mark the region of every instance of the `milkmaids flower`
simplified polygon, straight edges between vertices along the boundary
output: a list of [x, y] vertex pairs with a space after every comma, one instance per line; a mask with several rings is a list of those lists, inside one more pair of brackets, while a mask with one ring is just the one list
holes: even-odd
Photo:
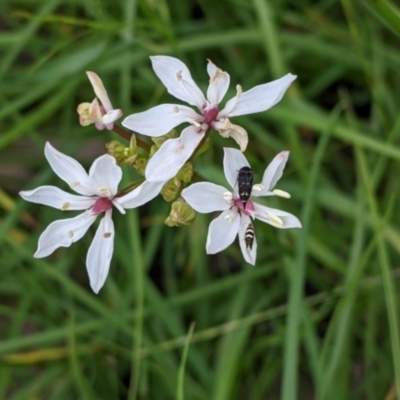
[[[109, 98], [102, 81], [96, 73], [88, 71], [86, 73], [93, 87], [95, 93], [97, 97], [90, 103], [86, 102], [79, 105], [77, 109], [79, 116], [80, 124], [83, 126], [87, 126], [93, 123], [98, 130], [102, 130], [105, 128], [109, 130], [112, 130], [114, 126], [114, 122], [121, 117], [123, 113], [121, 109], [114, 109]], [[100, 99], [101, 105], [98, 103]]]
[[45, 155], [54, 172], [70, 186], [78, 195], [68, 193], [54, 186], [42, 186], [30, 191], [20, 191], [21, 197], [30, 202], [47, 205], [64, 211], [79, 210], [85, 210], [81, 215], [68, 219], [58, 220], [50, 224], [40, 237], [37, 250], [33, 257], [42, 258], [52, 254], [58, 247], [68, 247], [73, 243], [82, 238], [99, 214], [104, 214], [87, 254], [86, 263], [91, 286], [94, 292], [98, 293], [104, 283], [108, 273], [113, 251], [114, 239], [114, 227], [112, 217], [113, 206], [125, 215], [125, 209], [135, 208], [153, 199], [160, 191], [163, 183], [153, 183], [145, 182], [132, 191], [121, 197], [117, 197], [117, 188], [122, 176], [122, 171], [112, 156], [104, 155], [94, 160], [88, 175], [81, 164], [72, 158], [58, 151], [47, 142], [45, 148]]
[[[214, 254], [223, 250], [231, 244], [238, 234], [242, 254], [247, 262], [254, 265], [256, 260], [257, 243], [252, 222], [254, 218], [278, 228], [284, 229], [289, 228], [300, 228], [301, 224], [297, 217], [287, 212], [265, 206], [254, 201], [254, 197], [277, 195], [283, 197], [291, 197], [288, 193], [274, 188], [277, 182], [281, 177], [289, 155], [289, 151], [283, 151], [277, 155], [265, 170], [261, 184], [254, 185], [251, 192], [251, 196], [244, 205], [238, 194], [238, 171], [243, 167], [250, 167], [248, 162], [244, 155], [236, 149], [224, 148], [224, 170], [226, 178], [232, 189], [228, 190], [221, 186], [205, 182], [196, 183], [183, 190], [181, 195], [192, 208], [201, 213], [208, 213], [218, 211], [223, 211], [220, 216], [212, 221], [209, 227], [206, 248], [208, 254]], [[246, 239], [254, 236], [253, 243], [248, 243]]]
[[296, 76], [290, 73], [275, 81], [257, 86], [246, 92], [242, 92], [242, 88], [237, 84], [237, 95], [229, 100], [221, 111], [218, 107], [229, 87], [230, 77], [228, 73], [221, 70], [209, 60], [207, 67], [207, 71], [210, 78], [206, 98], [192, 78], [189, 70], [185, 64], [176, 58], [165, 56], [151, 57], [154, 72], [166, 87], [169, 93], [178, 99], [197, 107], [199, 113], [186, 106], [175, 104], [165, 104], [157, 106], [145, 112], [129, 115], [121, 124], [131, 130], [150, 136], [156, 137], [164, 135], [180, 124], [186, 122], [191, 124], [182, 131], [180, 138], [167, 140], [150, 160], [146, 169], [146, 178], [150, 181], [165, 181], [173, 177], [190, 157], [207, 132], [211, 128], [216, 130], [224, 137], [232, 137], [239, 145], [242, 152], [246, 149], [248, 140], [247, 132], [241, 127], [230, 122], [231, 117], [255, 113], [267, 110], [279, 102], [287, 89]]

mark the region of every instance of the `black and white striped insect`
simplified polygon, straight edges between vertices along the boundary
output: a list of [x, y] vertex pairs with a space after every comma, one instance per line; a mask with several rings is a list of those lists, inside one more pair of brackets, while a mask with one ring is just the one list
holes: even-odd
[[238, 187], [239, 197], [242, 203], [244, 208], [246, 208], [247, 201], [249, 200], [251, 194], [253, 183], [253, 174], [254, 176], [253, 170], [249, 167], [245, 166], [241, 168], [240, 169], [238, 173], [238, 179], [237, 177]]
[[254, 228], [252, 224], [253, 223], [249, 223], [246, 229], [244, 236], [246, 247], [247, 250], [252, 250], [253, 245], [254, 241]]

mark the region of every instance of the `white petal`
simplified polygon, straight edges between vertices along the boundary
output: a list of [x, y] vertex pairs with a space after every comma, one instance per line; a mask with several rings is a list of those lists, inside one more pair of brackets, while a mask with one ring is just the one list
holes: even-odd
[[106, 212], [105, 216], [101, 221], [97, 230], [94, 238], [89, 248], [86, 261], [87, 269], [92, 290], [97, 294], [102, 287], [108, 275], [110, 264], [112, 258], [114, 245], [114, 238], [115, 234], [113, 222], [111, 218], [111, 210]]
[[224, 148], [224, 158], [223, 163], [225, 176], [229, 184], [234, 188], [237, 182], [238, 173], [241, 168], [245, 166], [250, 167], [249, 163], [241, 151], [233, 148]]
[[159, 150], [154, 154], [147, 165], [145, 173], [146, 179], [152, 182], [165, 182], [176, 175], [180, 169], [190, 157], [204, 136], [204, 131], [197, 133], [197, 128], [193, 126], [189, 126], [183, 130], [180, 137], [175, 139], [169, 139], [163, 143]]
[[190, 206], [196, 211], [202, 213], [210, 213], [210, 212], [227, 210], [231, 205], [225, 200], [224, 195], [228, 190], [223, 187], [212, 183], [204, 182], [195, 183], [186, 188], [182, 191], [181, 195]]
[[248, 142], [248, 135], [245, 129], [238, 125], [231, 123], [228, 118], [224, 118], [219, 121], [212, 124], [213, 128], [219, 132], [221, 136], [225, 138], [232, 137], [240, 147], [240, 151], [243, 152], [246, 150]]
[[[255, 202], [253, 202], [254, 207], [256, 211], [255, 219], [256, 218], [275, 227], [283, 229], [292, 228], [300, 228], [302, 227], [301, 223], [298, 218], [291, 214], [277, 209], [267, 207], [259, 204]], [[283, 223], [282, 227], [278, 225], [274, 223], [273, 217], [278, 217]], [[267, 217], [271, 214], [272, 218]]]
[[122, 110], [121, 109], [118, 109], [109, 111], [104, 115], [103, 115], [101, 119], [103, 123], [107, 125], [110, 124], [111, 124], [120, 118], [123, 114]]
[[[242, 93], [238, 99], [231, 99], [236, 102], [236, 104], [231, 111], [226, 114], [223, 109], [220, 114], [229, 117], [250, 114], [268, 110], [270, 108], [279, 102], [290, 85], [296, 78], [296, 76], [289, 73], [283, 77], [269, 83], [257, 86], [248, 91]], [[225, 105], [227, 110], [231, 108], [230, 101]]]
[[157, 196], [160, 192], [165, 182], [154, 182], [144, 181], [140, 186], [136, 188], [132, 191], [121, 197], [113, 199], [115, 203], [116, 202], [126, 209], [136, 208], [148, 202]]
[[89, 212], [85, 212], [73, 218], [55, 221], [49, 225], [39, 238], [38, 248], [34, 256], [36, 258], [42, 258], [47, 256], [54, 252], [58, 247], [68, 247], [73, 243], [82, 238], [97, 217]]
[[97, 195], [101, 197], [105, 197], [110, 198], [114, 197], [117, 192], [119, 184], [122, 178], [122, 172], [121, 168], [117, 164], [115, 158], [110, 155], [106, 154], [97, 158], [93, 163], [89, 171], [89, 176], [91, 181], [91, 185], [93, 192]]
[[238, 213], [236, 208], [224, 211], [219, 217], [215, 219], [211, 222], [209, 227], [206, 248], [207, 254], [214, 254], [220, 252], [233, 243], [238, 233], [240, 225], [240, 217]]
[[107, 93], [101, 79], [100, 78], [96, 73], [90, 71], [86, 71], [86, 73], [93, 87], [94, 91], [96, 95], [100, 100], [106, 112], [107, 112], [113, 109], [112, 105], [110, 101]]
[[63, 180], [70, 185], [73, 190], [80, 194], [89, 196], [94, 194], [91, 189], [89, 176], [79, 162], [55, 149], [49, 142], [46, 142], [45, 149], [45, 155], [50, 165], [56, 174]]
[[93, 206], [97, 198], [74, 195], [53, 186], [42, 186], [30, 191], [22, 191], [19, 193], [23, 199], [30, 202], [45, 205], [65, 211], [66, 210], [85, 210]]
[[269, 195], [273, 195], [270, 193], [275, 186], [278, 180], [282, 177], [283, 171], [287, 162], [289, 155], [289, 151], [284, 151], [275, 156], [275, 157], [265, 170], [261, 184], [263, 188], [261, 191], [253, 191], [252, 194], [254, 197]]
[[214, 64], [209, 60], [207, 67], [207, 71], [210, 77], [210, 80], [207, 92], [207, 98], [209, 102], [212, 106], [217, 106], [221, 102], [227, 91], [229, 87], [230, 81], [230, 77], [228, 73], [221, 70]]
[[207, 105], [207, 101], [204, 96], [197, 86], [193, 81], [191, 82], [186, 81], [183, 77], [180, 77], [180, 81], [187, 91], [191, 97], [193, 102], [201, 112], [203, 111], [205, 106]]
[[197, 121], [203, 118], [192, 109], [186, 106], [171, 104], [164, 104], [152, 108], [144, 112], [133, 114], [126, 117], [122, 122], [123, 126], [131, 130], [148, 136], [157, 137], [161, 136], [169, 132], [174, 128], [182, 123], [187, 122], [189, 119]]
[[196, 106], [197, 104], [191, 93], [190, 94], [182, 83], [180, 79], [184, 79], [193, 88], [198, 92], [197, 96], [203, 97], [205, 104], [206, 102], [204, 96], [192, 78], [189, 70], [185, 64], [179, 60], [175, 58], [167, 56], [152, 56], [151, 59], [154, 72], [162, 82], [170, 94], [177, 98], [190, 104]]
[[241, 214], [241, 223], [239, 233], [239, 241], [241, 250], [244, 258], [246, 262], [250, 264], [255, 265], [257, 252], [257, 244], [255, 232], [254, 233], [254, 239], [253, 244], [251, 249], [247, 249], [245, 238], [245, 234], [249, 224], [252, 223], [250, 217], [244, 214]]

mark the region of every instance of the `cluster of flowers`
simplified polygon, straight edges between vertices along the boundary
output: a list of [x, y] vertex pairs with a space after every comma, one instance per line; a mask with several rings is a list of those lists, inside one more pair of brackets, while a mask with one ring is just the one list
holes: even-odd
[[[74, 190], [78, 195], [68, 193], [54, 186], [42, 186], [34, 190], [19, 192], [25, 200], [63, 210], [85, 210], [82, 214], [70, 219], [57, 220], [49, 225], [39, 238], [38, 249], [33, 257], [39, 258], [48, 256], [60, 247], [67, 247], [83, 237], [98, 215], [104, 214], [87, 254], [86, 264], [92, 289], [97, 294], [107, 278], [113, 252], [115, 230], [112, 218], [112, 211], [114, 207], [124, 215], [126, 209], [136, 208], [150, 201], [161, 192], [164, 198], [170, 201], [178, 197], [166, 222], [170, 227], [190, 224], [195, 216], [194, 210], [201, 213], [222, 212], [209, 226], [206, 248], [208, 255], [220, 252], [231, 244], [238, 234], [242, 254], [247, 262], [254, 265], [256, 261], [257, 243], [251, 219], [257, 219], [279, 228], [290, 228], [301, 227], [300, 221], [291, 214], [259, 204], [252, 199], [261, 196], [273, 196], [290, 197], [288, 193], [274, 188], [281, 177], [289, 155], [289, 151], [283, 151], [276, 156], [265, 170], [261, 183], [253, 186], [251, 176], [249, 192], [244, 195], [239, 191], [238, 173], [245, 166], [252, 175], [251, 167], [243, 154], [247, 146], [248, 136], [244, 128], [230, 122], [231, 117], [265, 111], [278, 103], [296, 76], [289, 74], [273, 82], [257, 86], [244, 93], [238, 84], [236, 96], [229, 100], [221, 111], [218, 107], [229, 87], [230, 76], [208, 60], [207, 71], [210, 78], [206, 98], [193, 80], [187, 66], [178, 59], [166, 56], [151, 57], [154, 71], [171, 95], [197, 108], [198, 112], [187, 106], [176, 104], [162, 104], [142, 113], [132, 114], [123, 120], [122, 125], [131, 131], [152, 137], [155, 144], [146, 158], [136, 150], [138, 143], [149, 151], [149, 146], [138, 139], [132, 133], [130, 148], [123, 146], [116, 142], [109, 144], [109, 153], [96, 159], [87, 173], [76, 160], [58, 151], [48, 142], [45, 147], [45, 155], [54, 172]], [[189, 160], [207, 146], [207, 137], [212, 128], [225, 138], [232, 137], [238, 144], [241, 151], [231, 148], [224, 148], [224, 170], [230, 189], [209, 182], [200, 182], [187, 185], [192, 181], [193, 170]], [[94, 72], [86, 72], [97, 96], [92, 103], [83, 103], [78, 106], [79, 121], [84, 127], [93, 123], [98, 130], [109, 129], [126, 136], [127, 132], [114, 124], [122, 115], [122, 110], [113, 108], [101, 79]], [[122, 171], [116, 161], [129, 163], [146, 178], [140, 184], [118, 192]], [[189, 123], [179, 137], [173, 137], [170, 132], [181, 123]]]

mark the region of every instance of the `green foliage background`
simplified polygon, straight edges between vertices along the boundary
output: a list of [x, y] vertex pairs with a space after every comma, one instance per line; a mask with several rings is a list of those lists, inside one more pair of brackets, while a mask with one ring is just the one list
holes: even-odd
[[[81, 0], [7, 0], [0, 3], [0, 399], [240, 399], [253, 400], [276, 399], [396, 399], [395, 386], [400, 387], [399, 285], [400, 271], [399, 191], [400, 79], [400, 6], [382, 0], [344, 1], [244, 0]], [[125, 115], [145, 110], [157, 104], [174, 101], [152, 72], [149, 55], [169, 54], [184, 60], [202, 89], [207, 89], [206, 58], [231, 74], [231, 98], [237, 83], [245, 90], [291, 72], [299, 76], [281, 102], [269, 111], [233, 120], [246, 128], [251, 139], [246, 154], [261, 180], [263, 170], [277, 152], [290, 149], [291, 157], [278, 187], [291, 193], [293, 199], [272, 199], [267, 204], [296, 214], [303, 222], [303, 230], [280, 231], [261, 223], [254, 224], [259, 245], [257, 267], [244, 264], [237, 242], [219, 255], [205, 255], [205, 239], [211, 215], [199, 215], [191, 227], [169, 228], [163, 224], [170, 207], [160, 198], [124, 217], [116, 215], [117, 240], [109, 276], [98, 297], [90, 291], [84, 262], [93, 229], [83, 240], [44, 259], [33, 259], [39, 235], [49, 223], [60, 218], [60, 211], [21, 201], [17, 191], [45, 184], [64, 186], [50, 169], [42, 153], [47, 140], [88, 167], [115, 135], [79, 126], [76, 106], [95, 97], [84, 72], [91, 69], [101, 75], [115, 107], [123, 107]], [[195, 168], [208, 180], [225, 185], [221, 162], [223, 146], [237, 147], [234, 142], [213, 133], [209, 151], [198, 158]], [[123, 167], [127, 182], [132, 171]]]

